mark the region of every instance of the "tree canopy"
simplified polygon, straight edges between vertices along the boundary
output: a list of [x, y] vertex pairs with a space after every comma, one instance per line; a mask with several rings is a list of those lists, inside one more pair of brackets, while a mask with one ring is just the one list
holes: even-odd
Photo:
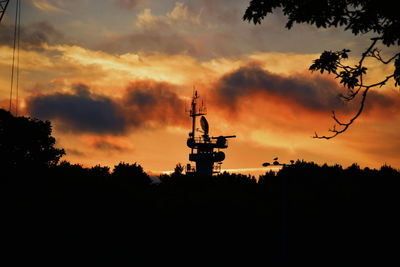
[[122, 162], [120, 163], [114, 167], [112, 175], [113, 180], [123, 185], [130, 185], [138, 188], [142, 188], [147, 186], [151, 184], [151, 180], [147, 174], [143, 170], [142, 166], [136, 163], [132, 164]]
[[[396, 87], [400, 82], [400, 52], [395, 52], [385, 60], [377, 46], [380, 42], [387, 47], [400, 47], [400, 18], [398, 10], [394, 7], [392, 2], [372, 0], [367, 1], [353, 0], [320, 0], [298, 1], [269, 0], [251, 0], [244, 14], [243, 19], [258, 25], [266, 17], [276, 9], [280, 9], [287, 18], [286, 28], [291, 29], [294, 23], [304, 23], [316, 26], [317, 28], [344, 27], [345, 31], [350, 30], [354, 35], [365, 34], [374, 34], [370, 44], [361, 55], [360, 59], [355, 66], [346, 65], [342, 62], [347, 59], [350, 50], [346, 49], [339, 51], [324, 51], [321, 55], [310, 67], [311, 71], [327, 72], [334, 74], [347, 89], [346, 93], [340, 95], [345, 101], [352, 101], [357, 95], [361, 95], [360, 105], [357, 112], [347, 123], [338, 119], [334, 111], [332, 116], [335, 122], [334, 126], [330, 129], [331, 135], [323, 136], [315, 134], [314, 138], [330, 139], [344, 132], [360, 115], [364, 108], [368, 91], [372, 88], [382, 86], [393, 80]], [[368, 57], [374, 58], [383, 64], [394, 64], [393, 73], [388, 73], [386, 77], [371, 84], [366, 84], [363, 78], [367, 72], [364, 61]]]
[[61, 157], [65, 154], [64, 150], [55, 147], [55, 138], [51, 136], [52, 130], [50, 121], [42, 121], [37, 119], [25, 117], [14, 117], [10, 112], [0, 109], [0, 164], [7, 169], [12, 168], [21, 170], [25, 168], [28, 169], [33, 168], [48, 167], [56, 165]]

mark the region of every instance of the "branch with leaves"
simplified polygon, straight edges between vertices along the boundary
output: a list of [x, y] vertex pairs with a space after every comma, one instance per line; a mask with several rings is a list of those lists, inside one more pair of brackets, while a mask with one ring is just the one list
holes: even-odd
[[[326, 51], [322, 53], [319, 59], [316, 59], [309, 69], [312, 71], [319, 71], [322, 73], [326, 72], [334, 74], [343, 86], [347, 88], [346, 94], [340, 94], [340, 97], [346, 101], [352, 101], [357, 95], [361, 94], [361, 101], [357, 112], [346, 122], [340, 121], [333, 110], [332, 112], [332, 117], [335, 123], [331, 129], [328, 130], [333, 134], [327, 136], [323, 135], [321, 136], [315, 133], [314, 138], [323, 139], [331, 139], [346, 131], [349, 127], [360, 115], [365, 107], [365, 103], [368, 91], [372, 88], [384, 86], [389, 80], [394, 79], [396, 87], [400, 81], [400, 53], [396, 54], [386, 61], [381, 57], [380, 50], [376, 46], [377, 42], [382, 38], [371, 38], [372, 43], [366, 50], [359, 61], [355, 66], [351, 66], [343, 64], [342, 61], [348, 58], [348, 53], [351, 50], [346, 49], [334, 52]], [[395, 69], [394, 73], [382, 80], [373, 84], [366, 85], [363, 80], [363, 76], [367, 73], [367, 68], [363, 65], [365, 60], [368, 57], [374, 58], [384, 64], [388, 64], [394, 61]]]
[[[382, 57], [381, 52], [376, 46], [379, 42], [388, 47], [393, 46], [400, 47], [400, 17], [397, 10], [390, 4], [380, 1], [366, 1], [352, 0], [330, 1], [313, 0], [303, 1], [265, 0], [251, 0], [244, 14], [243, 19], [256, 24], [260, 24], [262, 20], [276, 9], [282, 10], [283, 14], [288, 17], [286, 28], [291, 29], [294, 23], [303, 23], [314, 25], [318, 28], [342, 27], [345, 31], [350, 30], [354, 35], [374, 33], [377, 37], [371, 39], [371, 43], [362, 55], [356, 66], [347, 65], [342, 62], [348, 58], [349, 49], [334, 52], [326, 51], [321, 54], [320, 58], [315, 60], [310, 67], [311, 71], [327, 72], [334, 75], [347, 90], [345, 94], [339, 96], [346, 101], [350, 101], [361, 95], [360, 105], [355, 115], [346, 122], [340, 121], [333, 110], [332, 117], [335, 122], [334, 126], [330, 129], [331, 135], [325, 136], [314, 135], [314, 138], [325, 139], [331, 139], [346, 131], [360, 115], [364, 109], [367, 95], [370, 89], [383, 86], [393, 79], [397, 87], [400, 83], [400, 51], [393, 54], [387, 61]], [[394, 64], [394, 72], [388, 75], [383, 79], [372, 84], [365, 84], [364, 77], [367, 72], [364, 62], [367, 57], [374, 58], [383, 64]]]

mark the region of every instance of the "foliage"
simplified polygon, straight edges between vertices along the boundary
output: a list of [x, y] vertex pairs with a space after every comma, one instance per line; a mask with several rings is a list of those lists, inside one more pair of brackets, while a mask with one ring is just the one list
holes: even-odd
[[112, 174], [112, 179], [113, 181], [122, 185], [128, 185], [133, 186], [138, 188], [142, 188], [147, 186], [151, 183], [151, 179], [149, 177], [144, 171], [141, 165], [140, 165], [135, 162], [134, 164], [130, 164], [122, 162], [115, 166], [114, 167]]
[[0, 108], [0, 159], [1, 165], [7, 169], [9, 168], [22, 170], [31, 168], [40, 168], [54, 166], [58, 163], [59, 159], [65, 154], [64, 150], [55, 147], [56, 139], [51, 136], [52, 130], [50, 121], [42, 121], [37, 119], [25, 117], [15, 117], [10, 113]]
[[[387, 252], [393, 245], [387, 241], [393, 238], [400, 222], [396, 213], [399, 204], [398, 191], [400, 184], [400, 172], [387, 165], [378, 170], [362, 168], [356, 164], [344, 169], [340, 166], [319, 165], [312, 162], [298, 161], [294, 164], [285, 166], [278, 172], [268, 172], [257, 181], [254, 177], [239, 174], [223, 173], [215, 176], [173, 175], [165, 182], [138, 187], [135, 181], [140, 176], [146, 176], [139, 164], [119, 163], [110, 175], [108, 167], [97, 166], [90, 168], [64, 161], [52, 168], [51, 177], [34, 177], [35, 183], [24, 188], [18, 183], [15, 189], [8, 187], [1, 196], [7, 201], [2, 202], [7, 208], [3, 213], [6, 223], [12, 219], [2, 239], [12, 244], [30, 239], [48, 241], [49, 248], [38, 247], [35, 241], [28, 247], [32, 251], [37, 250], [52, 252], [67, 251], [69, 259], [74, 256], [69, 248], [74, 247], [87, 254], [93, 252], [97, 260], [112, 254], [110, 259], [113, 263], [116, 257], [126, 255], [130, 260], [149, 259], [145, 252], [155, 253], [148, 248], [157, 244], [157, 255], [164, 253], [175, 258], [177, 252], [186, 254], [201, 251], [201, 257], [212, 257], [211, 252], [215, 250], [219, 256], [222, 248], [230, 253], [221, 257], [225, 260], [241, 257], [245, 260], [256, 257], [257, 264], [267, 263], [273, 266], [290, 266], [305, 262], [326, 265], [340, 265], [343, 261], [359, 263], [369, 255], [375, 255], [380, 261], [393, 255], [393, 261], [397, 255], [394, 248], [393, 254]], [[286, 238], [289, 245], [288, 251], [281, 243]]]
[[[358, 64], [351, 66], [343, 63], [348, 57], [350, 50], [346, 49], [339, 51], [324, 51], [321, 55], [310, 67], [311, 71], [327, 72], [334, 74], [347, 89], [347, 93], [339, 95], [346, 101], [350, 101], [360, 94], [361, 100], [359, 108], [355, 115], [347, 123], [339, 120], [334, 111], [332, 116], [336, 124], [329, 130], [332, 134], [328, 136], [320, 136], [316, 134], [313, 138], [330, 139], [346, 131], [349, 127], [360, 115], [364, 108], [368, 91], [372, 88], [384, 86], [388, 81], [393, 80], [396, 87], [400, 82], [400, 52], [395, 53], [388, 59], [382, 59], [381, 50], [375, 46], [380, 42], [387, 47], [400, 45], [400, 18], [398, 10], [389, 2], [376, 1], [342, 0], [338, 1], [330, 0], [291, 1], [273, 0], [266, 1], [262, 0], [252, 0], [245, 12], [243, 19], [258, 24], [275, 9], [281, 9], [284, 15], [288, 17], [287, 28], [291, 29], [294, 23], [305, 23], [316, 26], [317, 28], [344, 27], [345, 31], [350, 30], [354, 35], [363, 34], [372, 34], [377, 37], [371, 38], [371, 44], [362, 54]], [[383, 79], [370, 84], [365, 84], [363, 78], [367, 72], [364, 62], [367, 57], [373, 58], [384, 64], [393, 64], [395, 70]]]
[[174, 176], [178, 176], [183, 175], [184, 168], [182, 164], [181, 166], [181, 163], [179, 163], [175, 166], [174, 171], [172, 175]]

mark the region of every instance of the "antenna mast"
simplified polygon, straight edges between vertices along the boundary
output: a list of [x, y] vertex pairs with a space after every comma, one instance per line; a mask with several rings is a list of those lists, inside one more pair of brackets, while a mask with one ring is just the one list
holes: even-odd
[[[187, 146], [191, 149], [191, 153], [189, 155], [189, 160], [195, 162], [196, 166], [194, 169], [190, 164], [187, 164], [186, 173], [194, 173], [202, 175], [212, 175], [213, 173], [217, 173], [222, 162], [225, 158], [225, 154], [219, 149], [224, 149], [228, 147], [227, 138], [232, 138], [236, 136], [225, 136], [211, 137], [208, 135], [209, 127], [207, 120], [204, 116], [207, 112], [203, 102], [203, 100], [199, 106], [199, 96], [197, 90], [194, 90], [193, 93], [189, 115], [192, 119], [192, 127], [187, 142]], [[203, 135], [196, 137], [196, 117], [201, 116], [200, 123]], [[213, 165], [218, 162], [217, 166]]]
[[196, 89], [193, 93], [192, 101], [191, 104], [190, 117], [192, 117], [192, 130], [189, 134], [190, 137], [195, 138], [196, 124], [196, 117], [200, 116], [205, 115], [207, 114], [205, 106], [203, 104], [199, 107], [197, 107], [198, 103], [199, 96], [197, 91]]

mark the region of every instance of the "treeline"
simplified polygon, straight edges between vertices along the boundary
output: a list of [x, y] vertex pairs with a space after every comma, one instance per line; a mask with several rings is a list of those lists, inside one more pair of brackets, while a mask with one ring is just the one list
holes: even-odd
[[132, 264], [151, 264], [161, 259], [164, 264], [183, 264], [226, 265], [230, 263], [248, 265], [295, 266], [302, 264], [324, 266], [358, 266], [376, 261], [378, 266], [389, 265], [398, 265], [399, 220], [397, 215], [400, 204], [400, 171], [383, 165], [379, 170], [366, 168], [362, 169], [355, 164], [347, 168], [339, 166], [318, 165], [311, 162], [299, 161], [276, 172], [268, 172], [257, 179], [253, 176], [225, 173], [209, 177], [183, 174], [183, 166], [177, 165], [173, 174], [158, 176], [159, 182], [155, 183], [138, 163], [121, 163], [113, 167], [97, 166], [89, 168], [59, 160], [65, 151], [54, 147], [55, 139], [51, 137], [51, 123], [23, 117], [16, 118], [7, 112], [0, 110], [0, 161], [1, 173], [0, 186], [2, 229], [1, 234], [2, 254], [11, 258], [15, 264], [19, 261], [38, 262], [50, 261], [54, 264], [76, 263], [79, 256], [87, 260], [89, 264], [96, 262], [115, 264], [122, 259]]
[[[214, 257], [233, 260], [251, 255], [252, 259], [273, 264], [319, 263], [325, 266], [335, 266], [346, 259], [350, 266], [356, 266], [362, 262], [377, 260], [386, 261], [396, 255], [398, 246], [394, 242], [399, 236], [399, 220], [397, 214], [400, 202], [400, 172], [385, 165], [378, 170], [359, 167], [355, 164], [349, 167], [318, 165], [310, 162], [298, 161], [293, 165], [285, 167], [278, 172], [269, 172], [257, 178], [239, 174], [222, 173], [211, 177], [185, 175], [178, 171], [170, 175], [160, 175], [160, 183], [154, 183], [138, 164], [121, 163], [112, 169], [99, 166], [88, 168], [64, 162], [46, 169], [46, 175], [20, 178], [4, 187], [8, 188], [3, 200], [8, 207], [8, 216], [11, 220], [12, 237], [31, 240], [30, 246], [34, 247], [36, 240], [44, 240], [48, 243], [72, 249], [73, 253], [94, 253], [101, 258], [105, 257], [112, 262], [118, 257], [162, 255], [170, 257], [178, 252], [195, 257]], [[65, 253], [56, 249], [50, 253]], [[105, 254], [96, 254], [103, 249]]]

